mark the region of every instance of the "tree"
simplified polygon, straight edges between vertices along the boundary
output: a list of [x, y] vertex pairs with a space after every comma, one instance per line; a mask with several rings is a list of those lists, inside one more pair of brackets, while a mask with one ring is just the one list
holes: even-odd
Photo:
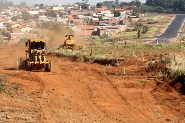
[[132, 18], [130, 17], [128, 17], [128, 21], [130, 24], [131, 26], [133, 23]]
[[115, 12], [116, 7], [115, 3], [114, 5], [113, 3], [112, 7], [114, 10]]
[[10, 19], [13, 21], [17, 21], [18, 17], [16, 16], [14, 16]]
[[35, 4], [32, 6], [36, 7], [40, 7], [40, 4]]
[[180, 3], [180, 11], [185, 11], [185, 1], [184, 0], [180, 0], [179, 5]]
[[3, 30], [1, 33], [3, 36], [7, 36], [7, 32]]
[[163, 7], [159, 6], [157, 6], [153, 8], [153, 11], [159, 13], [163, 13], [165, 11]]
[[117, 8], [119, 5], [119, 0], [115, 0], [115, 4]]
[[97, 8], [101, 8], [103, 5], [104, 4], [100, 2], [96, 4], [96, 6]]
[[135, 1], [131, 1], [130, 6], [134, 6], [137, 7], [141, 5], [141, 2], [138, 0], [133, 0]]
[[45, 12], [45, 15], [48, 16], [52, 17], [56, 17], [57, 14], [56, 13], [54, 10], [49, 10]]
[[131, 3], [129, 2], [122, 2], [119, 4], [121, 8], [123, 5], [129, 5], [129, 7]]
[[[156, 6], [160, 6], [164, 8], [165, 9], [170, 9], [170, 11], [173, 7], [174, 1], [177, 1], [175, 0], [146, 0], [146, 5], [156, 7]], [[181, 0], [183, 1], [185, 0]], [[178, 1], [179, 1], [180, 0], [178, 0]]]
[[139, 22], [135, 24], [134, 30], [138, 31], [137, 32], [137, 38], [139, 38], [140, 39], [142, 34], [146, 34], [146, 33], [148, 30], [148, 26], [147, 25], [143, 25], [143, 24]]
[[22, 11], [22, 20], [23, 18], [25, 22], [26, 21], [32, 18], [30, 14], [31, 13], [29, 13], [26, 11]]
[[84, 3], [82, 6], [82, 9], [88, 9], [88, 5]]
[[44, 9], [44, 4], [40, 4], [39, 7], [40, 9]]
[[162, 13], [166, 10], [162, 7], [160, 6], [156, 6], [154, 7], [145, 5], [141, 5], [138, 7], [134, 8], [134, 11], [135, 15], [138, 15], [138, 13], [141, 13], [152, 12]]
[[7, 29], [7, 31], [10, 31], [12, 26], [11, 24], [7, 24], [5, 25]]
[[41, 23], [36, 25], [38, 29], [39, 28], [44, 29], [49, 29], [50, 27], [50, 26], [49, 22], [43, 22]]
[[119, 11], [114, 11], [114, 17], [119, 17], [121, 14]]
[[22, 7], [24, 7], [28, 4], [24, 1], [20, 3], [21, 8]]
[[15, 4], [11, 1], [9, 1], [8, 4], [8, 6], [13, 6]]
[[103, 5], [110, 9], [110, 7], [111, 9], [114, 4], [115, 6], [115, 2], [113, 1], [105, 1], [104, 0]]
[[104, 21], [102, 17], [100, 16], [98, 17], [99, 21]]

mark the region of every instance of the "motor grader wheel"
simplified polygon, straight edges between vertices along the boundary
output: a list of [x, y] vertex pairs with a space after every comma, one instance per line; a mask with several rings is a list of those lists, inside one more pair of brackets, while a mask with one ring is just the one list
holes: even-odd
[[27, 58], [26, 62], [26, 66], [28, 71], [32, 71], [33, 70], [33, 66], [31, 65], [29, 60]]
[[50, 61], [47, 65], [46, 63], [45, 71], [50, 72], [51, 70], [51, 63]]
[[63, 49], [67, 50], [67, 46], [65, 45], [64, 44]]
[[73, 45], [72, 47], [72, 51], [74, 51], [76, 49], [76, 45]]
[[33, 67], [31, 66], [28, 68], [30, 72], [33, 70]]

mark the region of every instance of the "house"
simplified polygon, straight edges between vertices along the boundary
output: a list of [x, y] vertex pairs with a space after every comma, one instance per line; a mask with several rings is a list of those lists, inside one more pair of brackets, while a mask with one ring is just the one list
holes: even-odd
[[4, 22], [0, 22], [0, 31], [7, 31], [7, 28], [4, 24]]
[[119, 26], [99, 26], [97, 29], [97, 35], [102, 36], [100, 35], [106, 34], [110, 36], [112, 36], [116, 34], [125, 30], [127, 26], [125, 25], [121, 25]]
[[132, 14], [133, 12], [132, 8], [131, 10], [127, 9], [126, 11], [125, 9], [125, 14], [128, 15]]
[[105, 11], [101, 11], [102, 14], [103, 12], [103, 16], [112, 18], [113, 16], [114, 18], [114, 14], [111, 14], [113, 13], [109, 10]]
[[43, 15], [44, 16], [39, 16], [38, 18], [38, 22], [44, 22], [55, 21], [55, 23], [58, 19], [59, 18], [61, 17], [50, 17]]
[[48, 17], [44, 15], [42, 16], [38, 16], [38, 21], [42, 21], [43, 22], [47, 21], [47, 19]]
[[68, 19], [66, 18], [64, 18], [58, 17], [56, 21], [60, 23], [67, 24], [68, 23]]
[[95, 12], [97, 13], [103, 11], [107, 11], [109, 9], [105, 6], [100, 7], [102, 8], [95, 8]]
[[61, 6], [56, 6], [52, 7], [52, 10], [59, 11], [60, 11], [63, 10], [61, 11], [65, 10], [65, 8]]
[[31, 15], [38, 15], [39, 11], [26, 11]]
[[20, 29], [22, 33], [23, 32], [30, 32], [34, 29], [33, 28], [25, 27]]
[[100, 36], [104, 34], [106, 34], [106, 28], [102, 26], [100, 27], [98, 27], [97, 30], [97, 35]]
[[[97, 31], [95, 27], [94, 29], [94, 26], [90, 25], [80, 25], [76, 27], [79, 29], [79, 30], [75, 32], [76, 35], [83, 36], [87, 36], [87, 37], [92, 35], [96, 35]], [[76, 28], [76, 30], [77, 30], [77, 29]]]
[[18, 43], [21, 39], [22, 38], [24, 38], [24, 33], [8, 33], [8, 37], [9, 43], [14, 44], [14, 43]]
[[126, 10], [128, 9], [129, 11], [131, 8], [131, 6], [127, 5], [122, 5], [121, 9]]
[[139, 18], [136, 16], [129, 16], [130, 19], [131, 17], [132, 22], [135, 23], [139, 21]]
[[80, 10], [85, 9], [90, 9], [90, 4], [79, 4], [78, 6]]
[[91, 21], [94, 25], [98, 25], [99, 19], [97, 18], [91, 18]]
[[75, 4], [77, 3], [73, 4], [74, 9], [75, 9], [79, 8], [79, 4]]
[[14, 44], [14, 43], [18, 43], [21, 39], [22, 38], [24, 38], [24, 32], [23, 34], [19, 28], [11, 28], [10, 32], [8, 33], [8, 37], [9, 43]]

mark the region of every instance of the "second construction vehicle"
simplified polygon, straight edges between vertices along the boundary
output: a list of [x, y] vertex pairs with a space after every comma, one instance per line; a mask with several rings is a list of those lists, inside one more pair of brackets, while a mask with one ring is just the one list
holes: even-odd
[[70, 49], [75, 50], [76, 46], [74, 39], [74, 36], [72, 35], [65, 35], [65, 38], [64, 43], [61, 47], [65, 49]]
[[52, 71], [51, 70], [51, 60], [47, 60], [45, 54], [45, 48], [46, 40], [44, 39], [28, 39], [27, 43], [26, 41], [26, 45], [28, 48], [26, 51], [26, 65], [27, 69], [31, 71], [34, 70], [38, 70], [43, 69], [48, 72]]

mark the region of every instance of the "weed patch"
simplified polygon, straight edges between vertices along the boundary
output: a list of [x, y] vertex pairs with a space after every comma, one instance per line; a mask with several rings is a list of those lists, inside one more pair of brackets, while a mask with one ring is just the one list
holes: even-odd
[[16, 82], [12, 83], [8, 83], [5, 78], [6, 77], [1, 77], [0, 75], [0, 91], [1, 93], [5, 93], [11, 96], [13, 96], [17, 95], [20, 88], [20, 85], [17, 83]]

